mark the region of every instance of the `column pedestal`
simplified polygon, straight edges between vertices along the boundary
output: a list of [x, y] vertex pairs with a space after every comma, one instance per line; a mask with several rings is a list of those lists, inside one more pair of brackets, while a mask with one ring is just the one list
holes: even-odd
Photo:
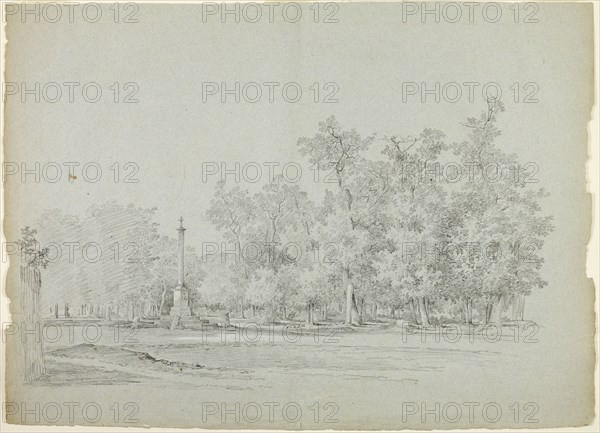
[[191, 317], [191, 311], [189, 305], [189, 296], [188, 289], [184, 286], [178, 286], [173, 290], [174, 298], [174, 304], [170, 312], [170, 316]]

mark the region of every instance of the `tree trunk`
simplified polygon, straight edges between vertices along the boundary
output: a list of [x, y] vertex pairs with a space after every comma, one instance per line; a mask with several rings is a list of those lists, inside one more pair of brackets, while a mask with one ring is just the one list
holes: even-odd
[[359, 314], [358, 307], [356, 299], [356, 297], [353, 292], [352, 301], [352, 322], [354, 322], [358, 324], [358, 325], [362, 325], [363, 324], [361, 315]]
[[167, 288], [165, 283], [163, 286], [163, 290], [161, 295], [161, 299], [159, 309], [159, 316], [162, 315], [163, 315], [164, 308], [166, 300]]
[[472, 324], [472, 299], [468, 298], [464, 300], [464, 302], [463, 306], [465, 317], [465, 323], [468, 324]]
[[21, 292], [21, 310], [24, 320], [20, 325], [25, 327], [28, 330], [36, 330], [32, 333], [22, 333], [23, 358], [22, 363], [24, 370], [24, 382], [27, 383], [34, 381], [46, 373], [43, 349], [43, 338], [41, 338], [40, 303], [41, 275], [39, 270], [28, 267], [20, 266]]
[[500, 324], [502, 320], [502, 314], [504, 307], [504, 303], [505, 295], [495, 295], [490, 306], [490, 314], [488, 319], [488, 323], [495, 323]]
[[325, 303], [322, 308], [323, 314], [322, 313], [323, 320], [327, 320], [328, 318], [328, 312], [327, 303]]
[[364, 298], [361, 298], [359, 302], [358, 317], [358, 323], [360, 324], [364, 323], [365, 319], [365, 302]]
[[313, 325], [314, 323], [314, 315], [313, 304], [312, 302], [308, 302], [307, 305], [307, 311], [306, 324], [309, 325]]
[[57, 320], [59, 316], [58, 311], [58, 303], [55, 304], [54, 313], [55, 317]]
[[471, 298], [469, 298], [468, 301], [468, 320], [468, 324], [473, 324], [473, 313], [472, 302], [473, 302]]
[[521, 294], [516, 294], [512, 296], [511, 301], [512, 316], [512, 320], [517, 321], [522, 321], [525, 319], [523, 317], [525, 299], [525, 295]]
[[427, 305], [427, 301], [426, 297], [422, 296], [418, 298], [419, 306], [420, 317], [422, 326], [430, 326], [429, 316], [428, 313], [426, 303]]
[[522, 295], [519, 295], [518, 309], [517, 314], [517, 320], [522, 321], [524, 320], [524, 315], [525, 299], [526, 299], [525, 295], [521, 294]]
[[347, 284], [346, 299], [346, 312], [345, 323], [350, 325], [354, 323], [362, 324], [362, 323], [358, 309], [356, 299], [354, 292], [354, 287], [351, 281], [349, 268], [346, 268], [344, 276]]
[[224, 327], [226, 327], [226, 328], [231, 326], [230, 317], [230, 313], [228, 312], [227, 311], [224, 315]]
[[482, 314], [482, 321], [484, 325], [488, 324], [490, 319], [491, 311], [491, 304], [489, 303], [487, 303], [483, 309]]
[[412, 316], [414, 323], [418, 325], [420, 324], [419, 315], [417, 314], [418, 308], [418, 304], [417, 304], [415, 299], [411, 298], [409, 301]]
[[352, 313], [354, 305], [353, 306], [354, 293], [354, 289], [353, 285], [350, 281], [347, 286], [346, 299], [346, 314], [345, 323], [351, 325], [352, 323]]

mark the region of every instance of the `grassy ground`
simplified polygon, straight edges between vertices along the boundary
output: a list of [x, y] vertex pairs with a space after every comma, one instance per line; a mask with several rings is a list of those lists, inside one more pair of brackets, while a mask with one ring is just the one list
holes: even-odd
[[[479, 333], [471, 336], [469, 328], [453, 328], [451, 332], [435, 328], [422, 332], [391, 321], [350, 328], [332, 323], [306, 328], [297, 323], [259, 325], [236, 321], [231, 329], [196, 326], [172, 331], [162, 328], [130, 328], [97, 324], [85, 326], [62, 327], [62, 338], [45, 345], [48, 374], [37, 382], [23, 388], [23, 401], [41, 401], [42, 408], [52, 401], [65, 409], [68, 402], [80, 402], [70, 421], [65, 410], [56, 422], [45, 422], [54, 415], [40, 419], [42, 424], [76, 424], [237, 428], [309, 429], [374, 428], [381, 429], [489, 426], [493, 427], [540, 426], [551, 424], [555, 403], [544, 404], [544, 393], [556, 391], [535, 386], [545, 373], [535, 367], [545, 355], [539, 343], [527, 343], [508, 332], [499, 339]], [[99, 407], [102, 413], [95, 423], [90, 422]], [[537, 423], [526, 423], [528, 414]], [[11, 421], [20, 422], [19, 413]], [[82, 412], [86, 403], [89, 414]], [[30, 415], [26, 422], [35, 423]]]

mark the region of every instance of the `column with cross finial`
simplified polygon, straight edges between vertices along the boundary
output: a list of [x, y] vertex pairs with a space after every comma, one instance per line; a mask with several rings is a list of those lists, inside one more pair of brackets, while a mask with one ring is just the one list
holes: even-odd
[[174, 290], [174, 304], [171, 310], [170, 316], [178, 316], [182, 317], [191, 316], [191, 311], [189, 305], [189, 295], [188, 290], [185, 284], [184, 251], [184, 233], [186, 229], [183, 226], [183, 219], [181, 216], [179, 220], [180, 225], [177, 229], [178, 233], [178, 282], [177, 286]]

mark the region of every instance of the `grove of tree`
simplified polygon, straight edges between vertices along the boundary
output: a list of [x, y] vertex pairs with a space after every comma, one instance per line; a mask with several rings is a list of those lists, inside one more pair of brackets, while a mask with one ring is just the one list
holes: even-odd
[[[186, 247], [186, 280], [195, 314], [204, 309], [222, 312], [228, 321], [231, 315], [269, 322], [301, 319], [310, 325], [321, 320], [338, 320], [357, 325], [383, 316], [402, 318], [423, 326], [446, 321], [469, 323], [500, 323], [504, 316], [523, 321], [525, 298], [547, 284], [541, 276], [543, 239], [552, 231], [551, 217], [543, 214], [541, 204], [547, 193], [533, 182], [516, 155], [503, 151], [496, 119], [503, 109], [500, 101], [489, 100], [487, 110], [463, 123], [467, 136], [462, 142], [448, 144], [444, 132], [426, 128], [417, 135], [384, 137], [385, 145], [379, 157], [374, 157], [375, 136], [362, 137], [356, 130], [343, 128], [333, 116], [320, 123], [314, 135], [298, 139], [298, 150], [308, 163], [331, 176], [333, 183], [320, 183], [321, 194], [313, 195], [278, 175], [257, 191], [220, 181], [217, 185], [206, 216], [238, 254], [201, 256], [194, 247]], [[78, 245], [99, 244], [103, 251], [99, 256], [92, 247], [68, 260], [52, 260], [52, 247], [43, 251], [48, 262], [43, 289], [52, 292], [43, 306], [45, 315], [58, 303], [67, 304], [73, 314], [97, 314], [132, 319], [168, 315], [177, 278], [177, 238], [159, 234], [155, 208], [148, 209], [111, 202], [91, 207], [83, 217], [70, 216], [57, 209], [44, 213], [35, 229], [38, 243], [50, 246], [56, 239], [77, 241]], [[452, 176], [452, 169], [464, 170], [461, 176]], [[444, 176], [435, 170], [442, 164]]]

